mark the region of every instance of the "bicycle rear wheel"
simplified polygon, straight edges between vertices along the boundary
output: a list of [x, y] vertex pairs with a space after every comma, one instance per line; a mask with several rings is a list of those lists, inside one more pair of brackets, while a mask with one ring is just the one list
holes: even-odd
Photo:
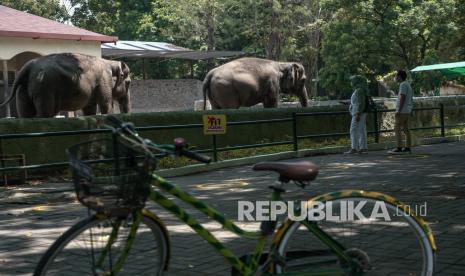
[[[120, 255], [128, 237], [132, 220], [113, 217], [99, 218], [95, 215], [82, 220], [64, 233], [47, 251], [42, 257], [35, 271], [33, 276], [56, 275], [113, 275], [111, 272]], [[164, 268], [167, 255], [168, 242], [160, 225], [149, 216], [143, 215], [132, 246], [118, 275], [161, 275]], [[100, 266], [96, 267], [97, 260], [108, 241], [115, 224], [120, 224], [118, 235]]]
[[[326, 201], [331, 203], [333, 216], [341, 218], [330, 220], [326, 219], [312, 222], [308, 225], [316, 226], [338, 243], [342, 247], [342, 251], [357, 263], [358, 271], [349, 271], [350, 264], [323, 242], [324, 238], [317, 238], [304, 223], [297, 221], [291, 222], [284, 232], [277, 246], [278, 255], [281, 256], [281, 264], [277, 263], [274, 270], [279, 274], [293, 272], [315, 272], [327, 270], [346, 270], [337, 274], [324, 274], [328, 275], [372, 275], [401, 276], [405, 275], [432, 276], [434, 269], [435, 253], [422, 226], [411, 216], [407, 214], [400, 208], [386, 201], [380, 201], [372, 198], [356, 197], [345, 198]], [[352, 201], [355, 207], [361, 202], [366, 202], [360, 213], [366, 218], [347, 220], [348, 202]], [[378, 209], [378, 214], [388, 214], [390, 221], [386, 221], [385, 217], [379, 217], [373, 218], [372, 213], [376, 204], [386, 205], [385, 211]]]

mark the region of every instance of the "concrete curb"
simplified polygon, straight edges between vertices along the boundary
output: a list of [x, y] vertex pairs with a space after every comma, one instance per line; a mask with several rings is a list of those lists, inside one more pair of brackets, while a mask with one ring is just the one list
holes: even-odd
[[256, 163], [264, 161], [270, 161], [286, 159], [297, 157], [295, 151], [288, 151], [286, 152], [277, 153], [273, 154], [263, 155], [233, 159], [207, 164], [199, 164], [187, 166], [179, 168], [167, 169], [156, 171], [157, 175], [164, 177], [172, 177], [186, 175], [201, 172], [205, 172], [223, 168], [238, 166], [247, 165]]
[[[339, 154], [349, 149], [347, 146], [337, 146], [335, 147], [328, 147], [316, 149], [304, 149], [297, 152], [292, 151], [263, 155], [227, 160], [209, 164], [199, 164], [182, 167], [179, 168], [167, 169], [157, 171], [157, 175], [164, 177], [173, 177], [187, 175], [201, 172], [205, 172], [223, 168], [253, 164], [265, 161], [273, 161], [285, 159], [305, 157], [306, 156], [332, 154]], [[432, 144], [465, 141], [465, 135], [457, 135], [453, 136], [442, 137], [422, 138], [416, 139], [417, 145], [427, 145]], [[390, 141], [376, 144], [368, 144], [369, 151], [377, 151], [390, 149], [395, 147], [395, 142]]]

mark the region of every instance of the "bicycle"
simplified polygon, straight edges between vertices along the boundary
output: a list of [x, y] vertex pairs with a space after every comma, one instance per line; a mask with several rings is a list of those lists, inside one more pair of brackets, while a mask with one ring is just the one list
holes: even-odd
[[[303, 208], [297, 205], [293, 211], [296, 216], [315, 202], [331, 203], [335, 206], [346, 207], [355, 202], [364, 202], [374, 207], [381, 202], [392, 215], [395, 221], [368, 218], [364, 220], [294, 220], [290, 217], [262, 222], [258, 231], [245, 231], [215, 209], [154, 173], [154, 162], [157, 157], [170, 155], [187, 157], [205, 163], [210, 162], [210, 158], [188, 150], [184, 139], [175, 139], [174, 145], [159, 145], [138, 135], [132, 124], [122, 122], [114, 117], [107, 117], [113, 129], [112, 139], [84, 142], [67, 150], [73, 172], [73, 179], [79, 201], [90, 209], [91, 215], [77, 223], [64, 233], [43, 255], [35, 270], [34, 275], [162, 275], [168, 268], [171, 251], [168, 231], [161, 218], [144, 207], [146, 200], [150, 199], [173, 214], [189, 226], [231, 264], [233, 275], [385, 275], [414, 275], [433, 276], [436, 246], [433, 234], [425, 221], [413, 214], [405, 204], [385, 194], [355, 190], [346, 190], [319, 195], [308, 200]], [[318, 175], [318, 167], [307, 161], [294, 162], [268, 162], [256, 164], [254, 170], [268, 170], [280, 173], [279, 182], [271, 187], [271, 201], [282, 202], [286, 186], [292, 181], [300, 187], [308, 185]], [[256, 245], [253, 253], [239, 257], [226, 247], [187, 212], [165, 196], [162, 192], [170, 194], [187, 203], [238, 236], [256, 240]], [[333, 208], [340, 217], [344, 216], [343, 209]], [[265, 244], [269, 238], [271, 242], [269, 250], [265, 253]], [[368, 215], [369, 211], [359, 209], [359, 213]]]

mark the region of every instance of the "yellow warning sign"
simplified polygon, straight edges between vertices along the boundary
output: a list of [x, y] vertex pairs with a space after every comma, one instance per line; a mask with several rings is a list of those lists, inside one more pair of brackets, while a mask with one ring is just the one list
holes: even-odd
[[226, 132], [226, 115], [203, 115], [203, 125], [204, 133], [205, 135], [220, 134], [225, 134]]

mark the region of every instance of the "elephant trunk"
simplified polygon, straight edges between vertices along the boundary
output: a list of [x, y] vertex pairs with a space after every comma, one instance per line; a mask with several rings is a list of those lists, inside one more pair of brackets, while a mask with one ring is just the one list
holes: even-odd
[[119, 105], [120, 113], [130, 113], [131, 111], [131, 107], [130, 94], [128, 89], [126, 96], [119, 99], [118, 100]]

